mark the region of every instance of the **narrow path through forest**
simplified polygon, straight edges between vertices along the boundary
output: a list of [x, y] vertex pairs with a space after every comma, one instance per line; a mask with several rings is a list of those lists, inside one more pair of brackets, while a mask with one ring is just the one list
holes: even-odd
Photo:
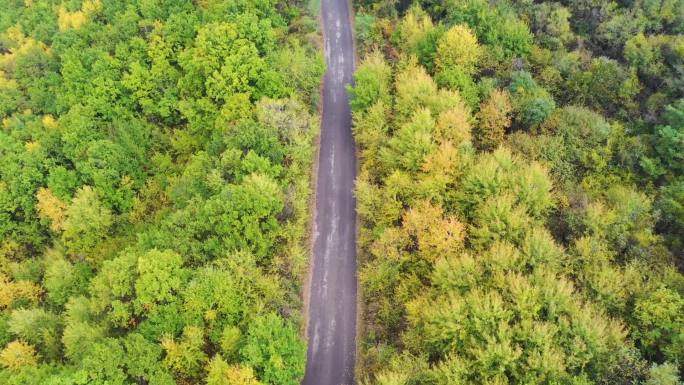
[[351, 115], [346, 85], [351, 82], [354, 68], [354, 49], [348, 0], [322, 0], [321, 7], [327, 68], [323, 86], [323, 109], [316, 193], [316, 207], [314, 223], [314, 241], [309, 304], [308, 337], [309, 341], [304, 385], [351, 385], [354, 381], [357, 279], [356, 274], [356, 216], [353, 192], [356, 171], [355, 146], [351, 131]]

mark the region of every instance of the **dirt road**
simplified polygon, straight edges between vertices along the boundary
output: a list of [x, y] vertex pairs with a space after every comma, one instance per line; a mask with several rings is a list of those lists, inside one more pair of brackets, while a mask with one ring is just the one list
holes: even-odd
[[308, 334], [308, 355], [304, 385], [351, 385], [354, 381], [357, 279], [356, 274], [356, 216], [353, 192], [356, 170], [355, 147], [351, 131], [351, 116], [346, 86], [351, 82], [354, 68], [354, 47], [352, 35], [348, 0], [322, 0], [321, 6], [327, 67], [323, 88], [323, 108], [316, 195], [316, 210], [314, 226], [314, 245], [310, 288]]

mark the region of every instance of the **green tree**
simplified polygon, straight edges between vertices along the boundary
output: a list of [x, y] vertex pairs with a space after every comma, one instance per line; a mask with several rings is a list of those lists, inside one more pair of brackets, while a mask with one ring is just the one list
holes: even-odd
[[139, 312], [144, 312], [157, 304], [172, 301], [183, 284], [185, 272], [182, 266], [183, 261], [180, 255], [168, 250], [163, 251], [155, 250], [150, 250], [139, 257], [137, 263], [137, 278], [135, 282], [135, 292], [136, 294], [135, 305]]
[[535, 7], [534, 14], [534, 19], [531, 26], [538, 40], [547, 48], [554, 49], [562, 48], [571, 41], [574, 36], [570, 22], [571, 12], [565, 7], [552, 3], [540, 3]]
[[29, 309], [17, 309], [11, 312], [8, 324], [9, 330], [13, 335], [39, 349], [40, 355], [48, 359], [58, 359], [60, 351], [60, 339], [61, 327], [59, 317], [56, 315], [40, 308], [33, 308]]
[[675, 362], [680, 361], [684, 354], [684, 337], [682, 314], [684, 314], [684, 301], [679, 294], [666, 288], [661, 288], [640, 299], [635, 303], [635, 316], [637, 323], [636, 336], [649, 357], [662, 357]]
[[573, 97], [572, 102], [578, 104], [589, 105], [609, 113], [614, 113], [626, 108], [630, 108], [630, 104], [639, 91], [640, 85], [630, 72], [625, 71], [616, 61], [603, 57], [592, 60], [587, 70], [583, 72], [575, 72], [568, 80], [566, 86]]
[[349, 87], [351, 109], [356, 113], [363, 112], [373, 105], [379, 102], [386, 104], [390, 103], [391, 73], [391, 69], [379, 52], [374, 52], [366, 57], [354, 74], [354, 87]]
[[240, 185], [230, 185], [224, 191], [207, 202], [200, 215], [204, 227], [212, 230], [218, 234], [225, 234], [226, 238], [221, 239], [226, 249], [251, 251], [258, 257], [266, 257], [272, 249], [279, 226], [276, 215], [280, 213], [283, 208], [283, 198], [279, 187], [271, 178], [261, 175], [253, 174], [246, 177]]
[[89, 143], [86, 153], [87, 160], [76, 167], [86, 178], [87, 183], [91, 183], [109, 205], [116, 208], [120, 211], [126, 211], [131, 208], [134, 190], [134, 181], [141, 179], [140, 170], [142, 168], [133, 154], [127, 154], [125, 148], [108, 140], [100, 140]]
[[148, 340], [138, 333], [130, 333], [122, 341], [125, 353], [123, 359], [126, 369], [127, 374], [131, 377], [141, 380], [145, 380], [151, 383], [157, 378], [160, 384], [166, 383], [173, 383], [171, 379], [166, 380], [170, 375], [160, 368], [159, 362], [161, 361], [162, 351], [162, 347], [158, 344]]
[[286, 87], [289, 87], [289, 94], [297, 94], [303, 102], [308, 102], [313, 105], [318, 101], [318, 92], [320, 84], [320, 80], [325, 70], [325, 61], [322, 53], [305, 46], [299, 40], [293, 39], [288, 46], [277, 52], [277, 56], [272, 60], [278, 72], [282, 74], [282, 79]]
[[381, 151], [381, 157], [389, 169], [400, 168], [413, 172], [418, 171], [422, 164], [426, 155], [434, 149], [435, 144], [432, 138], [432, 134], [435, 128], [435, 122], [428, 109], [423, 109], [416, 112], [410, 121], [399, 128], [386, 145], [385, 152]]
[[49, 300], [53, 303], [59, 306], [63, 306], [71, 296], [85, 295], [92, 274], [92, 270], [88, 264], [81, 262], [77, 262], [73, 264], [57, 253], [48, 254], [49, 258], [46, 264], [45, 275], [43, 279], [43, 285], [46, 289]]
[[186, 73], [180, 81], [181, 92], [197, 95], [198, 91], [206, 92], [206, 96], [216, 101], [225, 101], [228, 96], [234, 93], [242, 93], [253, 94], [257, 99], [261, 96], [278, 96], [281, 91], [269, 84], [276, 74], [268, 68], [261, 54], [273, 48], [273, 31], [268, 19], [257, 20], [255, 16], [245, 14], [240, 21], [245, 24], [231, 23], [214, 23], [206, 25], [198, 31], [194, 47], [185, 51], [180, 58], [180, 62]]
[[111, 305], [117, 301], [120, 303], [127, 302], [134, 296], [134, 285], [136, 277], [137, 256], [131, 252], [126, 252], [111, 260], [103, 262], [102, 266], [97, 274], [92, 280], [90, 286], [91, 302], [93, 309], [97, 312], [102, 312], [108, 309]]
[[551, 113], [556, 107], [555, 102], [547, 91], [539, 86], [529, 73], [521, 71], [513, 74], [509, 88], [513, 101], [516, 114], [516, 120], [525, 127], [540, 125]]
[[294, 385], [300, 382], [304, 374], [305, 359], [306, 351], [305, 346], [299, 338], [297, 329], [272, 312], [264, 316], [258, 316], [251, 321], [245, 336], [245, 344], [240, 350], [240, 355], [247, 364], [254, 368], [260, 379], [268, 384], [281, 385]]
[[235, 327], [253, 312], [278, 301], [278, 293], [282, 290], [277, 278], [272, 275], [263, 273], [257, 265], [255, 257], [246, 253], [236, 253], [229, 257], [220, 259], [209, 265], [197, 270], [182, 293], [185, 316], [197, 322], [206, 322], [206, 327], [209, 339], [222, 346], [225, 341], [227, 351], [224, 351], [224, 357], [230, 358], [230, 354], [235, 347], [236, 340], [240, 335], [240, 330]]
[[88, 382], [95, 383], [101, 383], [124, 384], [128, 377], [125, 371], [124, 358], [125, 353], [118, 339], [106, 338], [101, 341], [96, 343], [91, 346], [87, 347], [87, 351], [81, 362], [81, 372], [86, 377]]
[[613, 133], [614, 129], [602, 116], [586, 108], [572, 107], [566, 107], [556, 111], [544, 124], [541, 129], [553, 135], [559, 142], [560, 148], [548, 148], [549, 152], [543, 156], [551, 161], [551, 168], [562, 179], [570, 180], [576, 178], [580, 178], [590, 172], [597, 173], [606, 169], [611, 149], [608, 145], [608, 141]]
[[2, 161], [0, 167], [0, 177], [3, 183], [0, 184], [0, 199], [3, 203], [0, 209], [0, 215], [3, 219], [0, 223], [0, 230], [3, 240], [17, 242], [21, 245], [33, 247], [39, 247], [45, 240], [41, 225], [36, 210], [36, 191], [44, 184], [45, 174], [45, 160], [37, 153], [26, 151], [21, 141], [11, 137], [3, 131], [0, 135], [0, 149], [2, 149]]
[[105, 339], [105, 329], [92, 323], [81, 320], [68, 320], [63, 333], [61, 340], [64, 347], [64, 354], [72, 362], [77, 364], [83, 361], [88, 355], [90, 350], [97, 344], [101, 342]]
[[681, 178], [674, 181], [671, 184], [664, 187], [658, 200], [655, 205], [662, 214], [660, 220], [668, 231], [668, 240], [673, 246], [674, 250], [681, 250], [683, 246], [681, 240], [678, 236], [684, 228], [684, 182]]
[[411, 52], [417, 48], [426, 37], [426, 36], [436, 29], [430, 16], [418, 6], [413, 6], [408, 11], [404, 17], [400, 21], [396, 29], [394, 39], [404, 52]]
[[471, 107], [475, 107], [479, 100], [479, 91], [472, 77], [463, 66], [456, 65], [456, 66], [447, 67], [436, 74], [435, 79], [439, 86], [449, 89], [458, 91], [458, 93]]
[[668, 125], [657, 126], [654, 137], [654, 142], [653, 146], [658, 158], [665, 169], [674, 174], [679, 175], [684, 174], [682, 154], [684, 151], [684, 99], [681, 99], [674, 105], [666, 107], [665, 120]]
[[526, 24], [521, 20], [508, 7], [496, 7], [483, 0], [466, 1], [462, 0], [449, 0], [443, 8], [446, 13], [445, 19], [451, 24], [466, 24], [474, 30], [480, 42], [489, 46], [497, 58], [501, 59], [524, 55], [531, 49], [533, 42], [533, 36]]

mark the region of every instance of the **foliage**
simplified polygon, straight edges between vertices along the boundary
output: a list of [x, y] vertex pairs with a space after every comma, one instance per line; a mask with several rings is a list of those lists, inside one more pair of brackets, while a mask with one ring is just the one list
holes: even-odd
[[467, 26], [460, 25], [456, 25], [447, 30], [438, 41], [435, 62], [437, 72], [458, 66], [464, 70], [467, 74], [473, 74], [481, 55], [481, 49], [476, 38]]
[[375, 53], [368, 56], [356, 71], [354, 76], [355, 86], [349, 90], [350, 94], [352, 110], [361, 112], [366, 110], [375, 103], [380, 102], [389, 103], [391, 78], [391, 70], [379, 53]]
[[[360, 170], [356, 190], [360, 220], [359, 247], [363, 331], [359, 359], [362, 384], [679, 384], [682, 371], [682, 252], [683, 206], [681, 158], [682, 92], [681, 18], [673, 10], [681, 2], [620, 2], [596, 1], [552, 2], [461, 0], [438, 1], [424, 0], [396, 5], [399, 14], [374, 12], [373, 2], [356, 2], [371, 16], [381, 35], [374, 37], [373, 61], [383, 63], [384, 78], [395, 79], [389, 95], [373, 99], [353, 111], [354, 133], [360, 148]], [[351, 90], [352, 103], [364, 103], [362, 84]]]
[[112, 224], [112, 216], [111, 212], [101, 201], [98, 196], [96, 191], [89, 186], [85, 186], [77, 191], [71, 204], [67, 209], [65, 213], [66, 217], [63, 224], [64, 230], [62, 234], [62, 239], [66, 247], [72, 254], [83, 255], [92, 251], [96, 244], [105, 237], [109, 228]]
[[207, 359], [206, 355], [202, 350], [204, 336], [201, 328], [194, 326], [188, 326], [183, 329], [182, 339], [177, 341], [170, 337], [162, 337], [161, 344], [164, 349], [166, 354], [164, 362], [168, 367], [181, 375], [190, 377], [198, 374]]
[[[274, 313], [270, 313], [253, 319], [246, 333], [244, 346], [240, 350], [240, 355], [246, 363], [253, 367], [264, 383], [292, 385], [298, 384], [304, 373], [304, 359], [306, 352], [304, 345], [300, 342], [297, 330], [292, 326]], [[235, 375], [245, 377], [246, 373], [240, 374], [239, 370]]]
[[208, 367], [207, 385], [257, 385], [261, 384], [256, 378], [251, 368], [238, 366], [230, 366], [222, 359], [220, 355], [218, 355], [213, 358]]
[[26, 366], [35, 365], [37, 361], [35, 350], [29, 345], [20, 341], [12, 341], [0, 353], [0, 363], [4, 366], [14, 371]]
[[486, 149], [491, 149], [496, 147], [503, 142], [506, 129], [510, 126], [512, 107], [509, 92], [496, 90], [490, 94], [489, 98], [480, 106], [478, 123], [475, 135], [479, 147]]
[[[298, 383], [303, 374], [304, 350], [298, 331], [299, 293], [307, 264], [306, 241], [317, 108], [320, 80], [325, 68], [314, 17], [301, 2], [253, 1], [123, 1], [101, 0], [68, 1], [36, 0], [21, 2], [0, 0], [0, 236], [0, 385], [132, 384], [168, 385], [210, 383], [223, 384]], [[275, 344], [263, 352], [259, 350], [265, 340]], [[287, 314], [274, 320], [266, 315]], [[286, 367], [274, 361], [279, 356]]]

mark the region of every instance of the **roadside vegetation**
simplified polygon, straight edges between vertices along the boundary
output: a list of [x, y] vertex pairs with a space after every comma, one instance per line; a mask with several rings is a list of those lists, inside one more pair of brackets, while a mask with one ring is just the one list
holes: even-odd
[[355, 135], [362, 159], [356, 194], [362, 223], [360, 231], [360, 278], [364, 309], [359, 371], [361, 383], [386, 385], [421, 384], [623, 384], [678, 385], [684, 373], [684, 257], [684, 82], [684, 4], [680, 0], [649, 2], [574, 1], [553, 2], [462, 0], [405, 2], [357, 0], [356, 27], [362, 61], [351, 92]]
[[308, 265], [307, 230], [313, 139], [318, 131], [317, 105], [319, 81], [325, 66], [318, 48], [317, 21], [307, 11], [308, 2], [264, 0], [140, 1], [88, 0], [0, 0], [0, 317], [0, 385], [247, 384], [297, 385], [303, 375], [306, 349], [300, 334], [300, 289]]

